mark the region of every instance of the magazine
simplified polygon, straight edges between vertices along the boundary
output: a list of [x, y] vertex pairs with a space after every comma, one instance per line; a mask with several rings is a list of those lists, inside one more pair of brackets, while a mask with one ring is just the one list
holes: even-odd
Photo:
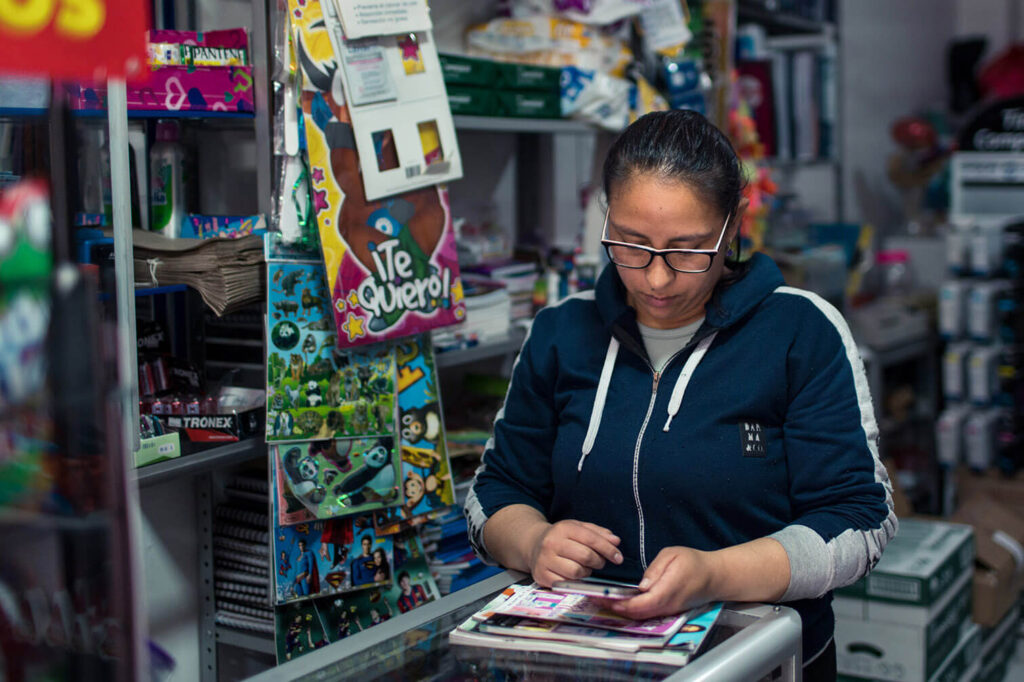
[[516, 591], [494, 609], [495, 613], [535, 619], [562, 622], [577, 625], [612, 630], [618, 632], [663, 638], [665, 642], [679, 630], [686, 620], [686, 613], [675, 616], [654, 618], [644, 621], [635, 621], [607, 609], [600, 600], [574, 593], [557, 593], [534, 584]]
[[683, 666], [696, 654], [722, 609], [722, 602], [717, 602], [679, 616], [682, 622], [676, 633], [668, 636], [641, 635], [604, 628], [577, 625], [570, 623], [508, 615], [500, 612], [523, 600], [537, 602], [536, 593], [552, 594], [533, 586], [512, 585], [449, 634], [452, 643], [491, 648], [552, 653], [593, 658], [605, 658], [675, 666]]

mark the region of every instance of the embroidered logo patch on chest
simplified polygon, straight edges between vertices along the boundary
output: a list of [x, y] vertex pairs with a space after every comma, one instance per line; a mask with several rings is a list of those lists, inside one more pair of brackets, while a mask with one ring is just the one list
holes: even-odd
[[744, 457], [766, 457], [766, 443], [764, 430], [761, 424], [754, 422], [741, 422], [739, 425], [740, 432], [742, 453]]

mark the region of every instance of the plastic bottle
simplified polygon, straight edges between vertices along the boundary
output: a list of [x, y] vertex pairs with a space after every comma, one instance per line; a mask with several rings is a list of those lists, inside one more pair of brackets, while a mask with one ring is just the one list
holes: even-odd
[[170, 121], [162, 121], [157, 124], [156, 141], [151, 150], [150, 200], [151, 216], [150, 226], [152, 231], [158, 232], [169, 238], [179, 237], [181, 233], [181, 225], [185, 215], [183, 176], [183, 163], [184, 151], [179, 141], [179, 131], [177, 123]]

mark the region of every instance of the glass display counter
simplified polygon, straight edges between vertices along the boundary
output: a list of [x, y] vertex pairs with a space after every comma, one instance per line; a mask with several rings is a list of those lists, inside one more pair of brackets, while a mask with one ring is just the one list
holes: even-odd
[[[526, 578], [523, 574], [509, 571], [495, 576], [254, 677], [251, 682], [301, 681], [316, 682], [390, 680], [479, 681], [544, 680], [550, 682], [569, 680], [625, 681], [644, 680], [747, 682], [764, 678], [801, 682], [801, 626], [798, 614], [790, 608], [756, 604], [727, 604], [710, 635], [707, 649], [683, 668], [610, 660], [572, 657], [535, 651], [511, 651], [451, 644], [447, 634], [508, 585]], [[775, 670], [781, 670], [781, 677], [771, 677]]]

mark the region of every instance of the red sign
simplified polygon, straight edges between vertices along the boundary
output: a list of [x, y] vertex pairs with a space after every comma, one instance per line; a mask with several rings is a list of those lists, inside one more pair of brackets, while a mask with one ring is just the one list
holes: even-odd
[[149, 3], [145, 0], [0, 0], [0, 73], [102, 80], [111, 77], [137, 77], [143, 73], [146, 63], [145, 33], [149, 26]]

